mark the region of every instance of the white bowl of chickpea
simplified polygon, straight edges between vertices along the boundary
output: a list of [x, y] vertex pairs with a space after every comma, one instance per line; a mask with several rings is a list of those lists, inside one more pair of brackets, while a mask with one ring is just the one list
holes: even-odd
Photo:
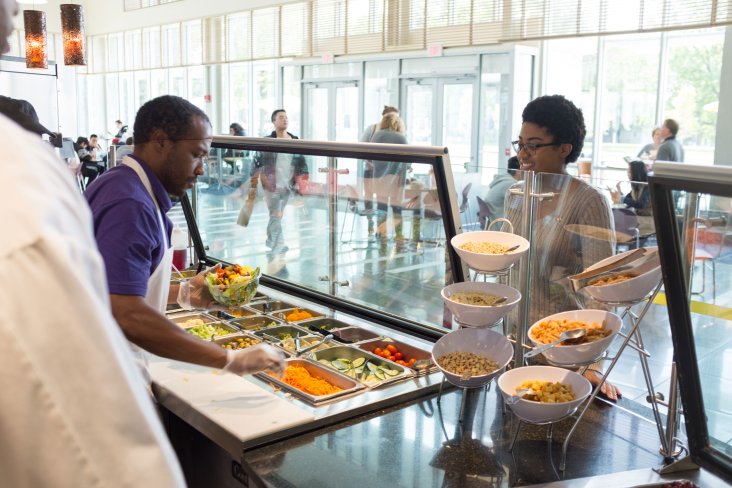
[[[451, 239], [451, 244], [454, 250], [469, 267], [475, 270], [491, 272], [503, 270], [508, 268], [529, 250], [529, 242], [519, 235], [507, 232], [491, 231], [476, 231], [458, 234]], [[520, 247], [507, 253], [506, 250], [518, 245]]]
[[[657, 255], [637, 267], [623, 272], [608, 275], [591, 281], [584, 289], [589, 296], [601, 302], [608, 303], [625, 303], [638, 301], [649, 295], [658, 285], [662, 278], [659, 256]], [[634, 250], [610, 257], [598, 262], [587, 269], [589, 270], [609, 264], [623, 257]], [[648, 252], [652, 252], [654, 248], [649, 248]]]
[[526, 366], [507, 371], [498, 378], [498, 386], [504, 399], [515, 396], [517, 389], [532, 387], [532, 392], [507, 403], [516, 416], [531, 423], [547, 423], [557, 421], [573, 413], [592, 391], [591, 383], [583, 376], [571, 370], [549, 366]]
[[446, 379], [455, 386], [467, 388], [484, 386], [504, 370], [509, 361], [513, 358], [513, 347], [506, 337], [499, 333], [489, 329], [467, 328], [450, 332], [438, 340], [433, 347], [432, 354], [432, 360], [444, 374]]
[[534, 347], [547, 344], [559, 338], [560, 334], [565, 331], [580, 328], [587, 328], [587, 333], [580, 344], [559, 344], [543, 352], [544, 357], [552, 363], [560, 365], [577, 365], [586, 364], [599, 358], [611, 344], [622, 326], [622, 320], [617, 314], [603, 310], [586, 309], [562, 312], [545, 317], [532, 325], [528, 332], [528, 337]]

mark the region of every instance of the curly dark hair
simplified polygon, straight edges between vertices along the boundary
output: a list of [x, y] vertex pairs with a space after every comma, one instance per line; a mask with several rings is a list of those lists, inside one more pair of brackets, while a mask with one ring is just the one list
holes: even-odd
[[571, 102], [561, 95], [549, 95], [539, 97], [527, 104], [522, 114], [523, 122], [530, 122], [544, 128], [553, 136], [556, 143], [567, 143], [572, 145], [572, 149], [566, 159], [565, 164], [576, 161], [581, 154], [586, 134], [586, 129], [582, 111]]
[[150, 141], [153, 133], [157, 129], [161, 129], [172, 142], [184, 139], [190, 134], [191, 122], [194, 117], [198, 117], [211, 124], [208, 116], [200, 109], [183, 98], [170, 95], [164, 95], [146, 102], [138, 111], [135, 119], [133, 133], [135, 144], [144, 144]]

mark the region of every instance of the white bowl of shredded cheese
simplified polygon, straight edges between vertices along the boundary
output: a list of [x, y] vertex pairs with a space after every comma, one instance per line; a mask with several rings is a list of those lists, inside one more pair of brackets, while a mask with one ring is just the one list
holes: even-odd
[[[476, 231], [459, 234], [451, 238], [451, 245], [460, 257], [470, 268], [480, 271], [500, 271], [508, 268], [529, 250], [529, 242], [521, 236], [507, 232], [489, 231]], [[504, 251], [517, 245], [520, 247], [507, 253]]]
[[[449, 285], [442, 289], [441, 295], [446, 306], [452, 313], [461, 325], [471, 327], [488, 327], [494, 325], [513, 309], [521, 299], [521, 292], [511, 287], [497, 283], [481, 282], [463, 282]], [[508, 299], [504, 302], [497, 305], [491, 305], [496, 300], [504, 297]]]

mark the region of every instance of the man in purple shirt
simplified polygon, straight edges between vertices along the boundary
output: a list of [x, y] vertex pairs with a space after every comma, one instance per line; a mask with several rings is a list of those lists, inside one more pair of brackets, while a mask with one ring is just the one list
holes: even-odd
[[134, 125], [135, 152], [91, 184], [85, 194], [93, 213], [95, 237], [106, 266], [108, 284], [113, 314], [129, 341], [153, 354], [177, 360], [218, 368], [237, 374], [244, 374], [282, 366], [282, 355], [270, 346], [259, 345], [239, 351], [231, 351], [194, 337], [166, 318], [164, 313], [169, 297], [177, 297], [178, 301], [205, 307], [211, 304], [211, 297], [204, 284], [204, 272], [180, 287], [170, 287], [170, 272], [172, 261], [171, 235], [172, 223], [166, 214], [174, 206], [170, 196], [178, 197], [195, 185], [197, 177], [203, 174], [203, 162], [209, 151], [212, 138], [210, 121], [204, 112], [182, 98], [163, 95], [146, 103], [139, 109]]

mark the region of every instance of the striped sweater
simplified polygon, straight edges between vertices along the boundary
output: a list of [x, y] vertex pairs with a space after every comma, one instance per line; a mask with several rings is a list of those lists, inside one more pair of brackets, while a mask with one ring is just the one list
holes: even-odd
[[[532, 253], [530, 284], [530, 308], [528, 326], [548, 315], [579, 308], [569, 285], [568, 277], [613, 254], [615, 247], [614, 222], [608, 200], [594, 187], [577, 178], [566, 175], [538, 174], [536, 193], [554, 192], [554, 198], [534, 201], [534, 219], [531, 238]], [[511, 221], [516, 233], [521, 233], [523, 196], [507, 193], [505, 205], [507, 219]], [[521, 270], [517, 266], [512, 273], [511, 286], [518, 287]], [[582, 308], [595, 308], [599, 305], [586, 300]], [[525, 183], [519, 182], [511, 188], [522, 189]]]

